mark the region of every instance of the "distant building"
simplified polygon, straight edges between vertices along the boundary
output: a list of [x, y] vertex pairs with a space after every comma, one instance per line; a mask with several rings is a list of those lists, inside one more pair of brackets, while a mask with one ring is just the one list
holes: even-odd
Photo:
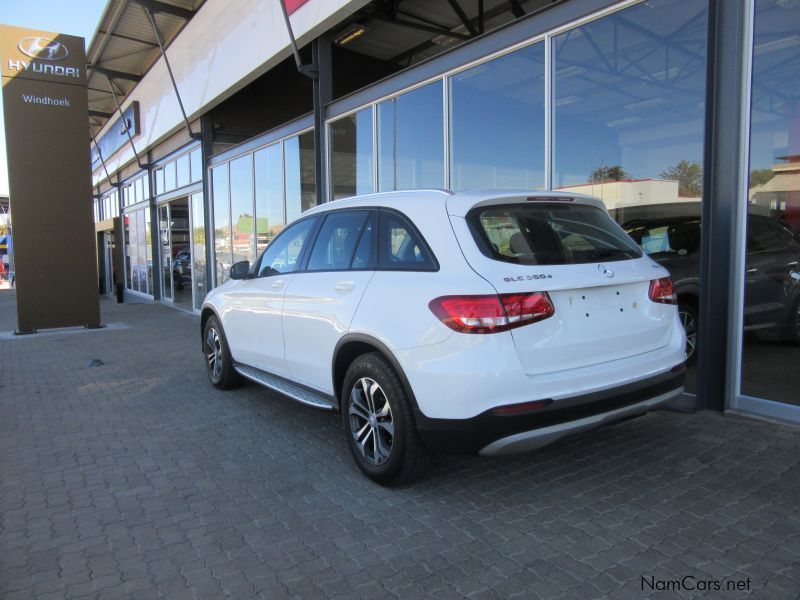
[[594, 196], [602, 199], [608, 210], [645, 205], [674, 203], [684, 201], [699, 202], [700, 198], [679, 197], [679, 182], [675, 180], [649, 179], [629, 179], [631, 180], [611, 181], [600, 183], [589, 183], [557, 188], [560, 191], [569, 191]]

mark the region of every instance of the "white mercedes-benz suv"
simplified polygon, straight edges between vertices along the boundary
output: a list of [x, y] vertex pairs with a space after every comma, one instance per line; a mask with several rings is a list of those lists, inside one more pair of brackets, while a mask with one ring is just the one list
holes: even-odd
[[468, 452], [493, 455], [531, 450], [570, 434], [640, 414], [669, 403], [683, 391], [685, 340], [668, 271], [643, 254], [635, 242], [611, 219], [597, 198], [554, 192], [503, 192], [453, 193], [436, 189], [366, 195], [328, 203], [309, 210], [281, 231], [252, 266], [246, 261], [232, 265], [229, 280], [208, 294], [201, 313], [202, 345], [211, 384], [226, 390], [248, 378], [302, 403], [342, 413], [346, 442], [358, 466], [370, 478], [384, 485], [407, 483], [424, 473], [432, 452]]

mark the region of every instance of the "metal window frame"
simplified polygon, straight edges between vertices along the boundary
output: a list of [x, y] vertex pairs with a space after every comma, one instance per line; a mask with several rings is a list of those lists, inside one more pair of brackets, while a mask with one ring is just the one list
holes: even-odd
[[738, 167], [739, 188], [741, 192], [737, 200], [737, 244], [734, 260], [735, 268], [731, 292], [733, 309], [729, 321], [731, 342], [727, 359], [726, 412], [758, 417], [794, 424], [800, 423], [800, 406], [744, 394], [741, 383], [744, 337], [743, 333], [744, 315], [744, 297], [746, 254], [746, 228], [747, 224], [751, 133], [755, 22], [756, 14], [756, 0], [745, 0], [745, 25], [742, 64], [742, 96], [740, 100], [742, 116], [739, 132], [740, 140], [740, 151]]
[[[290, 139], [314, 131], [313, 120], [313, 115], [308, 115], [290, 123], [209, 158], [206, 168], [206, 174], [209, 183], [208, 190], [209, 214], [206, 225], [206, 230], [212, 235], [208, 236], [214, 265], [210, 278], [214, 286], [207, 291], [218, 287], [217, 277], [216, 260], [217, 255], [213, 241], [215, 228], [214, 217], [214, 199], [212, 177], [211, 170], [227, 164], [228, 172], [228, 206], [230, 223], [232, 228], [230, 180], [230, 162], [249, 155], [253, 166], [252, 172], [253, 182], [253, 211], [256, 216], [255, 181], [255, 171], [254, 156], [257, 152], [276, 145], [280, 147], [281, 168], [282, 212], [284, 225], [287, 219], [286, 194], [286, 175], [285, 142]], [[305, 125], [307, 120], [311, 120], [311, 125], [299, 130], [289, 129], [294, 125], [301, 123]], [[231, 261], [233, 257], [233, 245], [231, 240]], [[255, 238], [256, 256], [257, 254], [257, 232]], [[284, 134], [276, 138], [277, 133]], [[287, 128], [292, 132], [286, 133]], [[182, 189], [179, 196], [184, 194]]]
[[[451, 80], [453, 76], [535, 44], [543, 43], [545, 53], [544, 122], [544, 177], [546, 190], [552, 190], [554, 159], [554, 69], [553, 50], [554, 38], [563, 33], [646, 1], [642, 0], [624, 0], [617, 2], [588, 2], [597, 6], [585, 14], [551, 27], [543, 26], [549, 17], [557, 17], [560, 12], [557, 7], [536, 16], [536, 20], [524, 19], [518, 23], [513, 23], [501, 31], [443, 54], [346, 96], [327, 105], [324, 136], [325, 146], [325, 160], [328, 167], [328, 180], [326, 202], [334, 200], [331, 123], [370, 107], [373, 111], [373, 192], [379, 190], [377, 118], [378, 105], [440, 80], [442, 84], [444, 147], [443, 181], [446, 188], [451, 189], [451, 103]], [[496, 47], [488, 53], [480, 52], [486, 43]], [[538, 32], [525, 35], [525, 27], [536, 27]], [[518, 38], [505, 44], [499, 43], [506, 36]], [[459, 56], [472, 57], [458, 62]], [[407, 84], [401, 85], [402, 80], [410, 80]], [[437, 69], [438, 64], [447, 67]]]

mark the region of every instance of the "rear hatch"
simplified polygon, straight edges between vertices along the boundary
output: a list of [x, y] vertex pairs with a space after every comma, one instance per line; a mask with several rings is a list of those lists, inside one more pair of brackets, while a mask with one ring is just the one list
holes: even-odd
[[655, 350], [668, 344], [675, 321], [673, 306], [654, 302], [649, 298], [650, 281], [668, 276], [664, 269], [642, 254], [641, 250], [598, 204], [567, 198], [521, 197], [480, 203], [467, 211], [448, 208], [452, 225], [465, 257], [473, 269], [493, 285], [499, 294], [534, 292], [547, 292], [555, 309], [553, 316], [531, 324], [512, 329], [511, 333], [524, 370], [530, 375], [582, 367], [625, 358]]

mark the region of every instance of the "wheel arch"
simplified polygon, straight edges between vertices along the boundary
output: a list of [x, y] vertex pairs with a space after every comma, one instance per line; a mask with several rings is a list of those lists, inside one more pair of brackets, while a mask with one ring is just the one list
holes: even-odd
[[221, 320], [219, 316], [213, 308], [208, 305], [206, 305], [202, 308], [201, 313], [200, 331], [201, 337], [201, 349], [204, 348], [203, 344], [205, 343], [204, 334], [205, 327], [208, 320], [211, 316], [216, 317], [221, 326]]
[[331, 369], [334, 397], [341, 410], [341, 390], [348, 367], [359, 356], [372, 352], [379, 352], [388, 360], [397, 374], [406, 393], [411, 402], [414, 413], [418, 411], [417, 402], [410, 384], [400, 364], [389, 348], [381, 341], [371, 336], [364, 334], [347, 334], [341, 338], [334, 349]]

